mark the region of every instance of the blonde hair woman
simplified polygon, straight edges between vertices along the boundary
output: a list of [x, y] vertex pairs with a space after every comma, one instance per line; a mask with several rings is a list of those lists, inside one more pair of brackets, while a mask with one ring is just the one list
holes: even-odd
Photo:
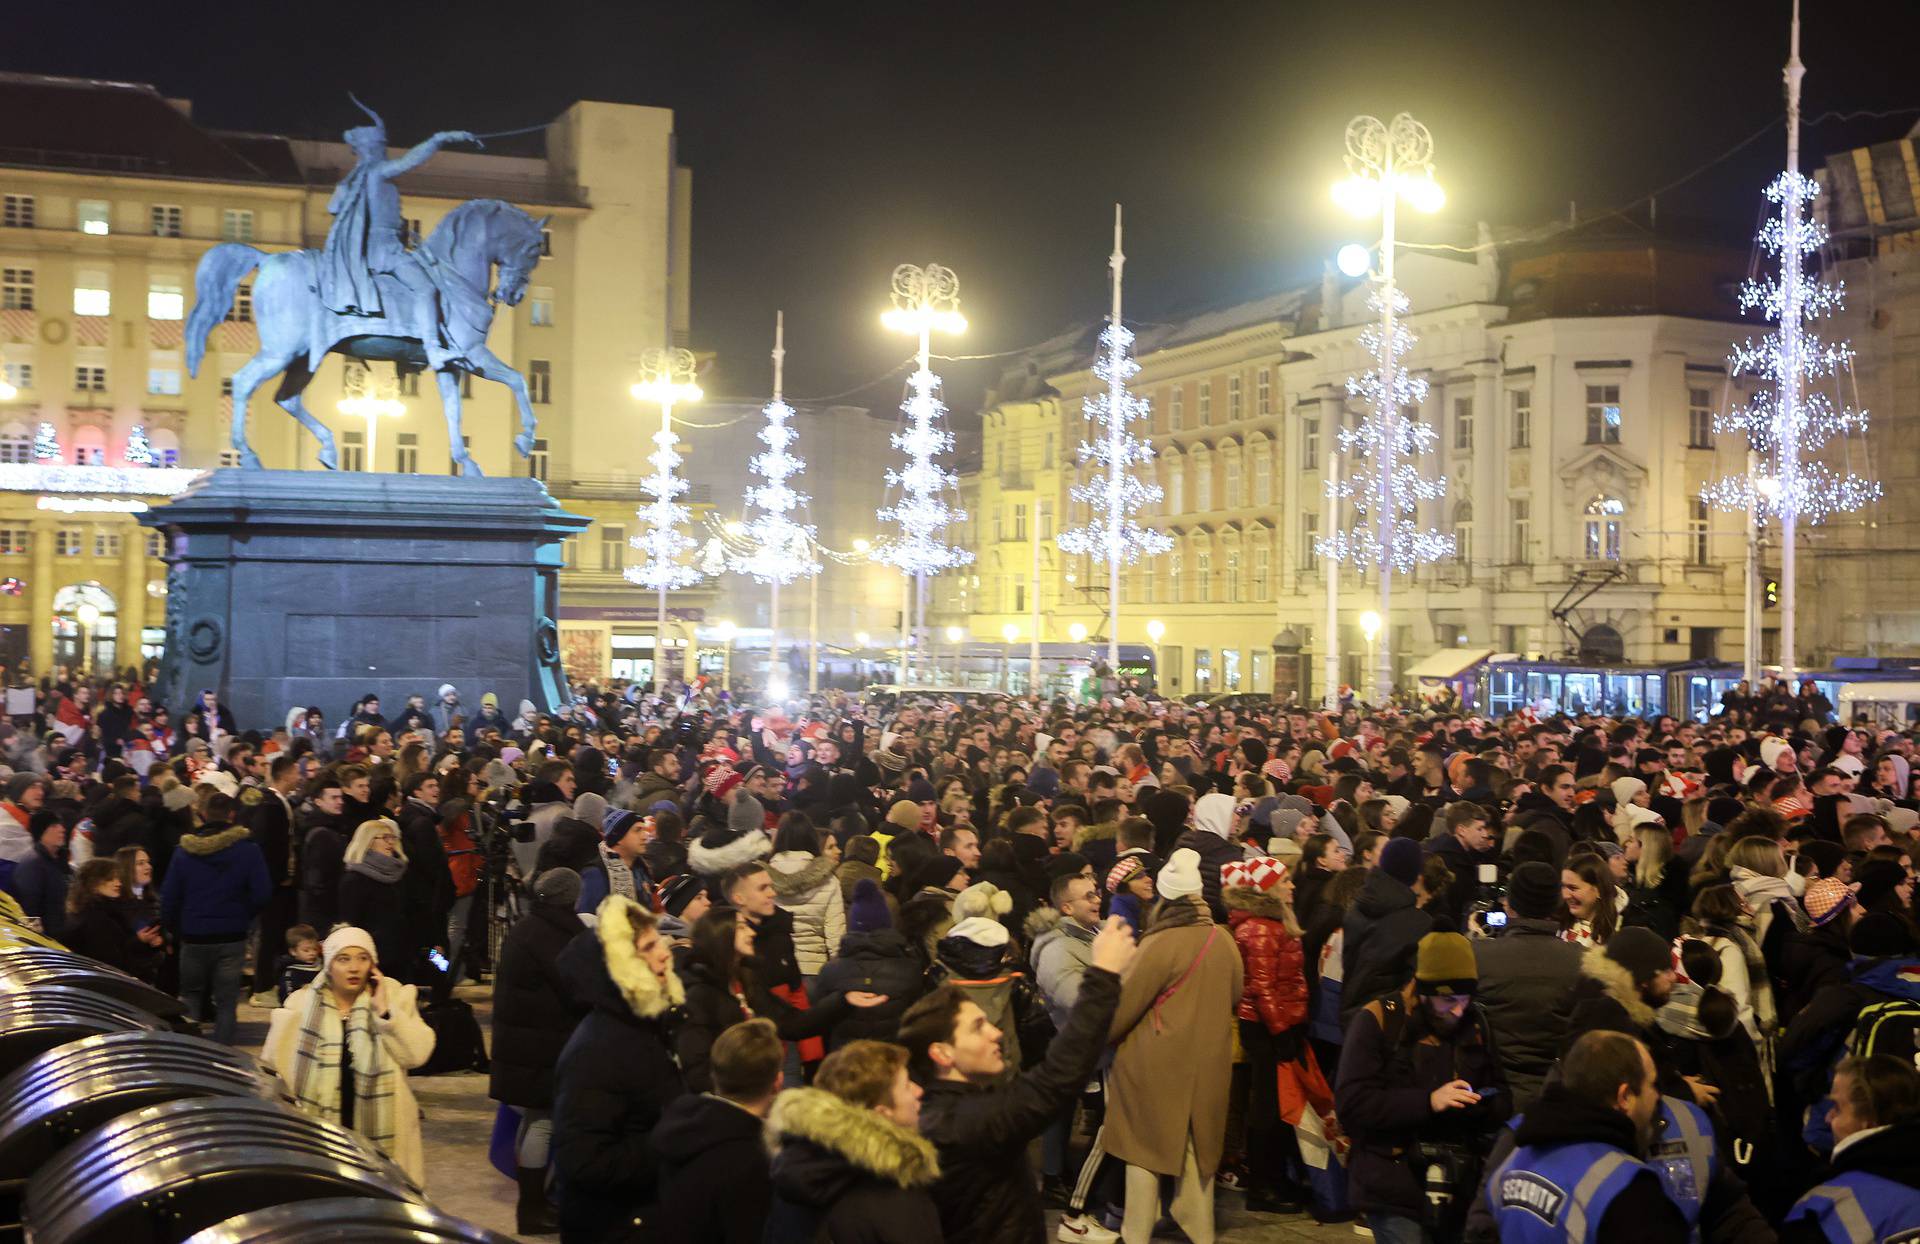
[[365, 929], [342, 925], [327, 936], [322, 949], [323, 972], [273, 1012], [261, 1064], [281, 1077], [301, 1112], [353, 1129], [373, 1143], [417, 1184], [424, 1184], [424, 1161], [418, 1110], [405, 1073], [425, 1062], [434, 1049], [435, 1033], [418, 1015], [415, 987], [394, 982], [381, 975], [376, 943]]
[[1779, 963], [1778, 940], [1795, 929], [1806, 930], [1810, 922], [1798, 899], [1805, 887], [1804, 879], [1787, 868], [1785, 858], [1777, 840], [1751, 835], [1733, 842], [1726, 854], [1729, 880], [1754, 918], [1754, 938], [1769, 963]]
[[344, 852], [336, 910], [338, 921], [368, 930], [390, 972], [403, 979], [412, 973], [414, 956], [425, 947], [414, 945], [402, 884], [408, 865], [396, 822], [384, 817], [377, 817], [359, 824]]

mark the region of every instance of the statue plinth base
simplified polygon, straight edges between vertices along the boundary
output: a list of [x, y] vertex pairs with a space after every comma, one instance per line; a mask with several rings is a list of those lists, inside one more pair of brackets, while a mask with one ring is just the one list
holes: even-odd
[[141, 523], [167, 533], [167, 650], [155, 695], [179, 714], [201, 687], [216, 689], [243, 729], [271, 730], [297, 705], [321, 707], [331, 727], [365, 694], [377, 694], [388, 718], [399, 712], [409, 694], [423, 694], [431, 708], [439, 685], [453, 683], [470, 718], [490, 690], [510, 719], [522, 698], [546, 712], [561, 706], [569, 695], [557, 638], [560, 541], [583, 530], [590, 520], [562, 510], [537, 479], [469, 478], [347, 472], [222, 469], [207, 474], [180, 497], [141, 516]]

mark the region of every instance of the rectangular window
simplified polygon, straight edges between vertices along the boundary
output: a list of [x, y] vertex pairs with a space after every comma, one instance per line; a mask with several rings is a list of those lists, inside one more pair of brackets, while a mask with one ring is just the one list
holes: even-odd
[[1531, 441], [1531, 389], [1519, 389], [1509, 392], [1510, 442], [1511, 448], [1529, 448]]
[[83, 392], [104, 392], [107, 387], [107, 370], [105, 366], [82, 364], [75, 367], [74, 388]]
[[0, 463], [26, 464], [33, 461], [31, 436], [25, 431], [0, 433]]
[[1223, 649], [1221, 653], [1223, 690], [1238, 691], [1241, 685], [1241, 651], [1237, 649]]
[[1016, 541], [1025, 541], [1027, 537], [1027, 506], [1022, 503], [1015, 503], [1012, 508], [1013, 533], [1011, 538]]
[[122, 551], [122, 536], [117, 530], [102, 528], [94, 528], [94, 556], [102, 558], [119, 557]]
[[1026, 584], [1024, 580], [1015, 580], [1012, 584], [1013, 602], [1011, 611], [1016, 614], [1022, 614], [1026, 612]]
[[1212, 384], [1210, 379], [1199, 382], [1197, 389], [1197, 426], [1205, 427], [1210, 425], [1212, 413]]
[[1530, 499], [1512, 499], [1509, 504], [1511, 550], [1510, 561], [1514, 563], [1530, 563], [1531, 524]]
[[365, 453], [365, 440], [363, 431], [355, 429], [347, 429], [340, 432], [339, 441], [341, 468], [348, 471], [363, 471], [367, 469]]
[[217, 458], [218, 466], [222, 468], [238, 468], [241, 463], [240, 451], [228, 448], [220, 451]]
[[77, 465], [88, 466], [95, 466], [104, 465], [105, 458], [104, 447], [96, 445], [82, 445], [75, 448], [75, 461]]
[[1184, 386], [1176, 385], [1171, 388], [1168, 407], [1169, 413], [1169, 430], [1177, 431], [1182, 429], [1184, 418]]
[[396, 435], [396, 472], [404, 474], [418, 473], [418, 434], [410, 432], [403, 432]]
[[1695, 565], [1704, 566], [1709, 564], [1710, 535], [1710, 518], [1708, 502], [1703, 498], [1692, 499], [1688, 522], [1689, 561]]
[[1459, 397], [1453, 401], [1454, 427], [1454, 449], [1459, 450], [1471, 450], [1473, 446], [1473, 433], [1474, 411], [1473, 400], [1469, 397]]
[[604, 572], [620, 573], [624, 570], [627, 541], [625, 526], [612, 526], [602, 525], [601, 532], [600, 569]]
[[1264, 417], [1272, 415], [1271, 388], [1271, 368], [1262, 368], [1257, 372], [1256, 391], [1256, 402], [1257, 416]]
[[550, 287], [534, 287], [529, 295], [530, 321], [531, 326], [552, 326], [554, 322], [553, 303], [553, 293]]
[[421, 217], [403, 217], [403, 243], [408, 250], [417, 249], [424, 236]]
[[1304, 570], [1316, 570], [1320, 561], [1316, 543], [1319, 537], [1320, 514], [1305, 514], [1302, 518], [1302, 534], [1300, 564]]
[[1238, 421], [1243, 417], [1242, 382], [1241, 377], [1237, 375], [1228, 377], [1228, 421]]
[[551, 404], [551, 366], [549, 360], [535, 359], [530, 360], [526, 377], [531, 402], [535, 404]]
[[552, 245], [553, 235], [551, 228], [542, 228], [541, 233], [541, 246], [540, 253], [542, 257], [551, 257], [553, 253]]
[[250, 283], [242, 283], [235, 288], [233, 303], [229, 308], [225, 318], [227, 322], [249, 323], [253, 321], [252, 289]]
[[568, 570], [578, 570], [579, 556], [578, 547], [581, 540], [576, 536], [565, 537], [561, 542], [564, 568]]
[[1052, 540], [1054, 536], [1052, 505], [1050, 501], [1040, 500], [1036, 505], [1039, 530], [1038, 534], [1040, 539], [1044, 541]]
[[0, 224], [7, 227], [28, 228], [35, 228], [35, 196], [20, 194], [6, 194], [0, 202]]
[[1271, 553], [1267, 545], [1263, 543], [1254, 546], [1252, 560], [1252, 579], [1251, 584], [1253, 599], [1264, 601], [1270, 597]]
[[[145, 533], [145, 552], [148, 557], [157, 559], [163, 557], [165, 553], [165, 533], [158, 530], [150, 530]], [[177, 451], [162, 451], [175, 454], [175, 459], [166, 463], [173, 466], [177, 459]]]
[[182, 237], [183, 210], [179, 205], [155, 204], [150, 207], [151, 230], [154, 237]]
[[1712, 449], [1714, 444], [1714, 413], [1712, 395], [1710, 388], [1690, 386], [1688, 390], [1688, 444], [1689, 448]]
[[1620, 386], [1616, 384], [1586, 386], [1586, 444], [1619, 444], [1622, 418], [1620, 399]]
[[111, 233], [110, 212], [110, 205], [107, 201], [91, 200], [82, 200], [76, 206], [76, 222], [78, 230], [84, 234], [99, 236], [105, 236]]
[[549, 457], [549, 442], [544, 438], [535, 438], [527, 460], [528, 473], [530, 477], [544, 482], [548, 479]]
[[31, 545], [31, 530], [27, 528], [0, 528], [0, 555], [24, 555], [30, 553]]
[[[459, 463], [450, 453], [449, 464], [449, 474], [459, 475]], [[471, 457], [471, 435], [463, 434], [462, 439], [462, 445], [467, 455]]]
[[1315, 417], [1302, 420], [1302, 441], [1301, 464], [1302, 470], [1318, 470], [1320, 465], [1320, 419]]
[[1235, 603], [1241, 601], [1241, 565], [1238, 551], [1230, 547], [1224, 553], [1224, 600], [1229, 603]]
[[1240, 454], [1236, 451], [1229, 451], [1226, 456], [1225, 465], [1225, 504], [1229, 509], [1239, 508], [1242, 504], [1242, 474]]
[[250, 209], [224, 209], [222, 217], [222, 238], [230, 242], [252, 242], [255, 235], [255, 213]]
[[1167, 600], [1171, 603], [1181, 603], [1183, 596], [1183, 571], [1182, 554], [1177, 546], [1167, 554]]
[[180, 369], [176, 367], [153, 366], [149, 368], [147, 390], [149, 395], [176, 396], [182, 393], [182, 375]]
[[76, 557], [80, 555], [83, 545], [83, 531], [78, 528], [61, 528], [56, 531], [56, 552], [61, 557]]
[[82, 272], [77, 275], [73, 295], [72, 313], [77, 316], [107, 316], [111, 314], [111, 293], [107, 276], [98, 272]]
[[157, 276], [150, 279], [147, 303], [147, 314], [150, 320], [177, 321], [184, 319], [185, 311], [183, 290], [179, 277]]
[[0, 268], [0, 309], [17, 310], [35, 310], [35, 269], [23, 267]]
[[18, 390], [25, 391], [35, 388], [33, 364], [25, 362], [9, 362], [4, 365], [4, 374], [6, 381]]

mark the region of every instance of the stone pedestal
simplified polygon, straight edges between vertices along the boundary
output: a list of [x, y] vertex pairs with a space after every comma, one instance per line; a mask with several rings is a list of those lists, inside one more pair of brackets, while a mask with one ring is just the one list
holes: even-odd
[[332, 726], [366, 693], [379, 694], [383, 716], [396, 715], [410, 694], [424, 695], [430, 707], [442, 683], [457, 687], [466, 716], [478, 712], [482, 693], [492, 690], [509, 719], [523, 697], [544, 711], [559, 707], [568, 695], [556, 626], [562, 539], [586, 528], [589, 519], [562, 510], [537, 479], [221, 469], [139, 520], [167, 533], [167, 650], [156, 694], [179, 714], [202, 687], [216, 689], [243, 729], [271, 730], [297, 705], [318, 705]]

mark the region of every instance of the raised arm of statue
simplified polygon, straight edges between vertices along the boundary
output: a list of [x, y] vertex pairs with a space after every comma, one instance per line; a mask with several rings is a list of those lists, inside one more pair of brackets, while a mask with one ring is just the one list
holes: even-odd
[[390, 179], [411, 171], [427, 161], [444, 145], [451, 142], [473, 142], [478, 141], [470, 131], [443, 131], [432, 136], [396, 159], [386, 161], [379, 167], [378, 174], [382, 179]]

